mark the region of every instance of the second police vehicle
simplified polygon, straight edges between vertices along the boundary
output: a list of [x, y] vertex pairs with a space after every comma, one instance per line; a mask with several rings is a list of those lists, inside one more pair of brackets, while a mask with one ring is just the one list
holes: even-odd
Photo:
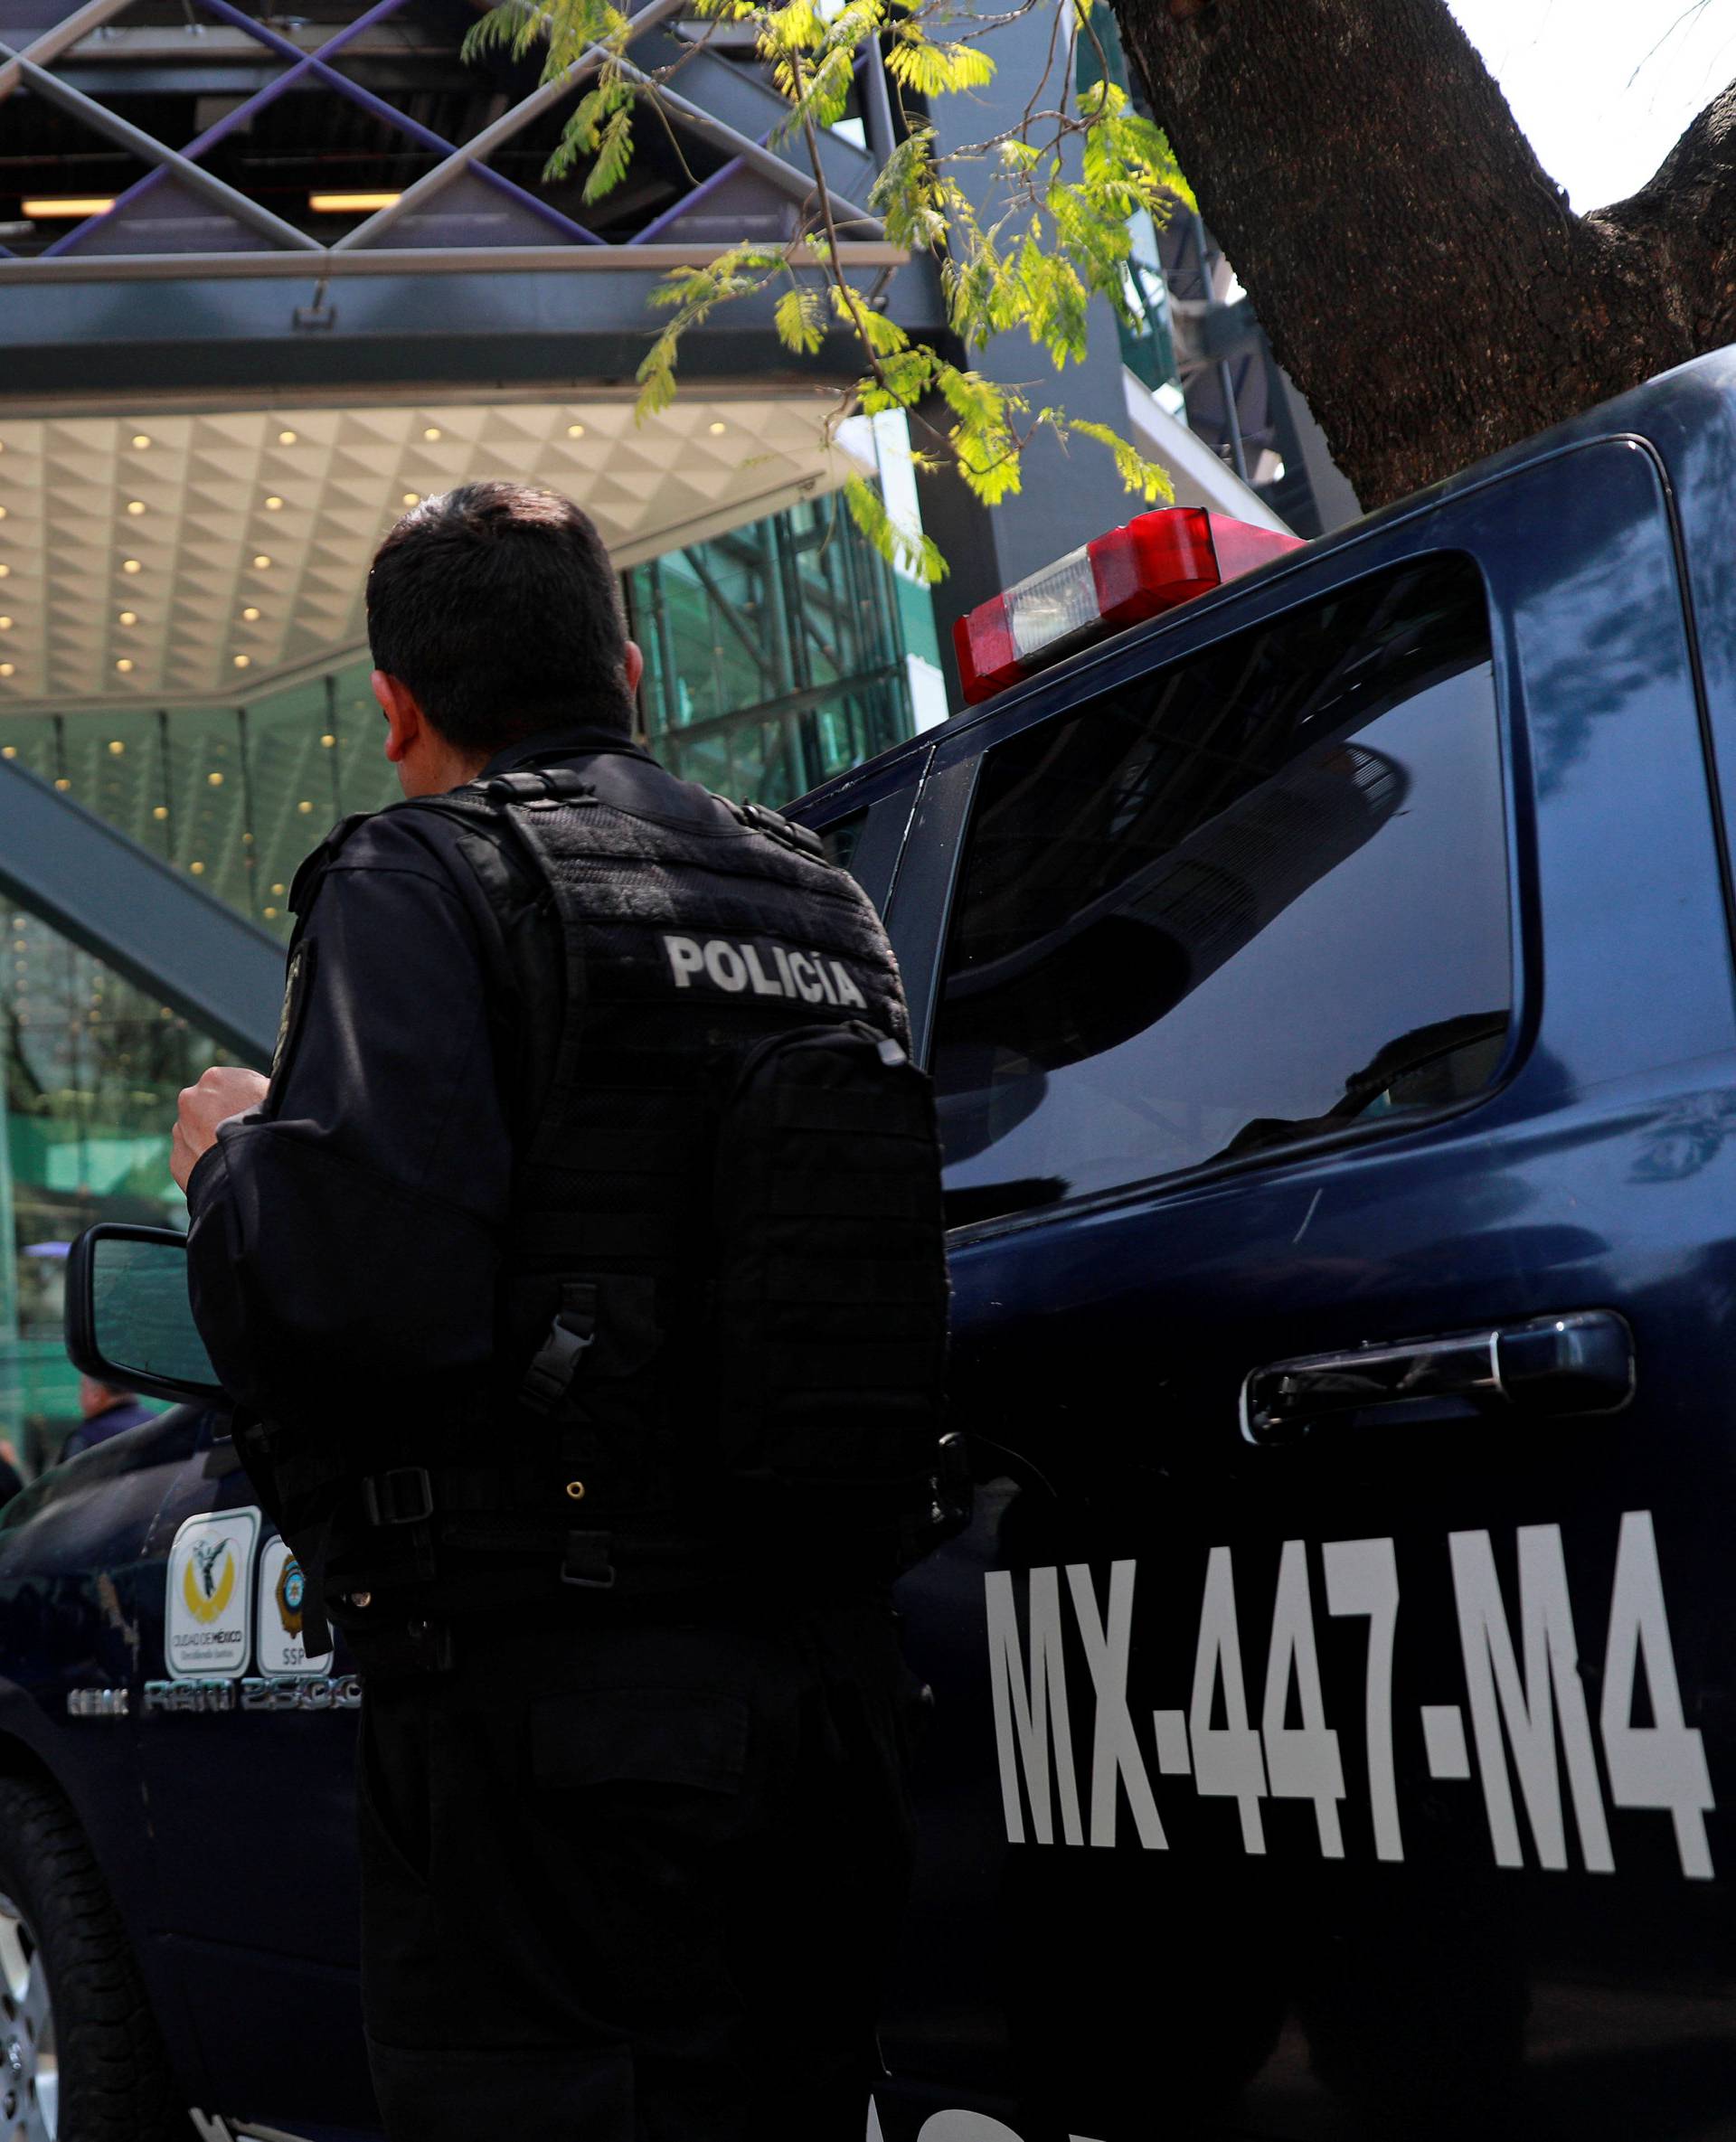
[[[1706, 359], [1331, 539], [1301, 547], [1191, 509], [1145, 515], [975, 614], [959, 637], [970, 710], [795, 806], [882, 906], [942, 1112], [956, 1304], [952, 1408], [976, 1482], [973, 1521], [901, 1586], [910, 1656], [937, 1697], [920, 1779], [920, 1867], [868, 2129], [882, 2142], [1147, 2142], [1148, 2137], [1706, 2137], [1736, 2135], [1736, 979], [1730, 835], [1736, 802], [1736, 353]], [[350, 1769], [355, 1680], [302, 1645], [297, 1583], [207, 1401], [180, 1407], [42, 1478], [0, 1518], [0, 2135], [54, 2136], [58, 2082], [84, 2062], [117, 2078], [113, 2120], [67, 2141], [194, 2132], [359, 2139], [374, 2132], [357, 2012]], [[125, 1307], [165, 1389], [190, 1376], [177, 1251], [118, 1235], [80, 1342], [88, 1354]]]

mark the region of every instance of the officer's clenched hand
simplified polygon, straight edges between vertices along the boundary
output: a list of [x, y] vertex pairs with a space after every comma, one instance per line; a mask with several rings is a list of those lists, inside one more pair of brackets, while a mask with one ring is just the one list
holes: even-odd
[[206, 1071], [196, 1084], [182, 1090], [179, 1098], [178, 1113], [172, 1141], [171, 1170], [175, 1182], [184, 1191], [197, 1160], [214, 1144], [218, 1125], [259, 1105], [268, 1091], [268, 1080], [257, 1071], [242, 1068], [213, 1066]]

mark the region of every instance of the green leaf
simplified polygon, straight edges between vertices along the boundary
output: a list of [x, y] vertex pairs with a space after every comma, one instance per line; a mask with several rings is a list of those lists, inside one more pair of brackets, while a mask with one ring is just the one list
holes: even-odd
[[910, 339], [905, 330], [885, 314], [880, 312], [858, 296], [854, 301], [835, 281], [829, 286], [833, 308], [840, 320], [855, 331], [874, 357], [887, 357], [907, 349]]
[[774, 310], [774, 326], [782, 344], [794, 352], [811, 354], [818, 351], [824, 342], [826, 331], [822, 300], [819, 292], [811, 287], [796, 287], [781, 295]]
[[635, 421], [641, 425], [673, 404], [676, 395], [675, 363], [679, 337], [673, 326], [661, 333], [637, 369], [636, 376], [641, 390], [635, 405]]
[[1081, 419], [1065, 420], [1063, 429], [1108, 448], [1112, 455], [1117, 471], [1127, 491], [1140, 494], [1148, 505], [1175, 500], [1174, 482], [1161, 465], [1142, 456], [1136, 448], [1106, 425]]
[[825, 40], [826, 24], [811, 0], [783, 0], [783, 5], [760, 12], [760, 50], [762, 57], [771, 61], [782, 53], [816, 50]]
[[469, 27], [460, 46], [460, 59], [467, 64], [495, 51], [504, 49], [515, 60], [523, 60], [549, 34], [549, 24], [542, 9], [523, 0], [504, 0]]
[[922, 344], [881, 359], [877, 376], [872, 375], [858, 383], [857, 393], [864, 411], [871, 415], [895, 409], [911, 410], [931, 385], [939, 362], [934, 352]]
[[632, 157], [632, 110], [630, 103], [614, 111], [605, 125], [596, 146], [596, 160], [582, 189], [582, 198], [588, 204], [605, 196], [625, 178]]
[[[1144, 312], [1135, 272], [1133, 227], [1157, 226], [1194, 200], [1165, 137], [1111, 78], [1087, 83], [1062, 116], [1040, 110], [968, 152], [988, 182], [967, 193], [920, 113], [873, 183], [868, 202], [890, 242], [935, 259], [949, 329], [973, 352], [1017, 329], [1058, 372], [1084, 356], [1099, 295], [1130, 323]], [[647, 296], [661, 316], [637, 370], [637, 418], [645, 422], [675, 400], [683, 336], [724, 306], [776, 292], [771, 316], [781, 347], [800, 358], [815, 355], [839, 325], [856, 336], [872, 363], [853, 398], [862, 410], [914, 410], [938, 393], [947, 411], [920, 456], [925, 468], [949, 465], [976, 496], [991, 505], [1020, 490], [1023, 448], [1040, 429], [1103, 446], [1123, 484], [1149, 501], [1173, 495], [1165, 471], [1107, 426], [1044, 406], [1033, 419], [1026, 394], [942, 357], [857, 294], [832, 259], [822, 180], [800, 225], [779, 245], [734, 245], [707, 266], [672, 271]], [[979, 90], [995, 80], [993, 23], [960, 0], [689, 0], [695, 16], [743, 24], [786, 108], [772, 138], [814, 140], [851, 109], [856, 62], [886, 44], [890, 76], [913, 100]], [[649, 85], [624, 71], [630, 24], [618, 0], [498, 0], [465, 37], [466, 58], [505, 52], [561, 83], [581, 63], [590, 78], [547, 168], [552, 179], [584, 174], [584, 199], [593, 203], [618, 188], [632, 166], [638, 100], [681, 64], [656, 69]], [[935, 548], [895, 531], [875, 488], [856, 479], [845, 490], [853, 517], [882, 555], [929, 580], [943, 570]], [[1067, 0], [1075, 33], [1091, 40], [1094, 0]]]
[[854, 522], [867, 542], [891, 565], [901, 567], [925, 584], [933, 585], [946, 576], [948, 565], [937, 545], [924, 533], [909, 530], [893, 519], [879, 489], [854, 471], [844, 478], [844, 495]]
[[778, 60], [774, 67], [774, 84], [791, 101], [792, 110], [778, 125], [770, 138], [777, 145], [805, 130], [807, 126], [830, 127], [845, 115], [854, 83], [854, 54], [842, 47], [815, 61], [796, 54]]
[[[544, 167], [545, 180], [557, 184], [569, 176], [581, 158], [599, 155], [601, 137], [618, 113], [629, 114], [634, 96], [633, 89], [618, 79], [601, 79], [585, 93], [562, 129], [561, 136]], [[592, 197], [587, 187], [586, 199]]]
[[962, 199], [958, 188], [941, 176], [934, 158], [935, 135], [931, 127], [917, 127], [895, 147], [871, 190], [867, 205], [882, 219], [888, 241], [923, 251], [935, 250], [947, 241], [948, 216]]
[[985, 87], [995, 78], [995, 67], [993, 59], [976, 45], [960, 42], [937, 43], [929, 41], [916, 24], [900, 24], [886, 57], [886, 68], [901, 86], [924, 97]]

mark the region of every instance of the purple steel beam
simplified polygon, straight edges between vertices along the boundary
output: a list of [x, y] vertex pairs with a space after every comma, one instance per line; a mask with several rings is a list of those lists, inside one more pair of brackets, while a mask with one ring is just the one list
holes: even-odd
[[[428, 150], [446, 157], [456, 154], [455, 146], [352, 81], [326, 61], [364, 30], [399, 12], [407, 0], [380, 0], [309, 54], [225, 0], [199, 0], [204, 11], [241, 29], [290, 63], [283, 73], [202, 133], [180, 153], [194, 160], [214, 144], [250, 123], [255, 115], [299, 83], [313, 78]], [[567, 238], [591, 244], [606, 244], [602, 239], [486, 166], [477, 166], [480, 176]], [[167, 174], [159, 166], [128, 187], [114, 204], [117, 210], [164, 181]], [[79, 223], [40, 257], [69, 252], [96, 218]]]
[[743, 168], [743, 159], [739, 156], [731, 159], [678, 202], [662, 212], [638, 233], [634, 243], [653, 242], [658, 233], [684, 215], [733, 175]]
[[422, 146], [447, 156], [455, 146], [401, 113], [326, 63], [326, 56], [363, 29], [399, 10], [406, 0], [377, 0], [377, 5], [309, 55], [289, 41], [226, 0], [197, 0], [203, 11], [247, 33], [264, 46], [296, 64], [239, 110], [218, 121], [183, 152], [191, 158], [233, 128], [237, 121], [266, 101], [279, 96], [297, 77], [310, 72], [370, 113], [384, 119]]
[[[376, 4], [354, 22], [338, 29], [315, 53], [307, 53], [267, 32], [259, 40], [289, 55], [296, 63], [188, 145], [182, 154], [193, 160], [217, 140], [250, 122], [255, 113], [278, 99], [297, 79], [309, 72], [323, 55], [340, 48], [362, 32], [397, 12], [407, 0], [376, 0]], [[159, 165], [126, 190], [114, 203], [118, 210], [164, 181], [165, 173]], [[77, 224], [41, 255], [44, 259], [69, 251], [97, 217]], [[238, 11], [224, 9], [225, 16], [250, 32], [259, 32], [260, 26]]]
[[[307, 69], [354, 104], [406, 136], [419, 146], [447, 158], [458, 153], [457, 146], [326, 64], [325, 56], [341, 42], [335, 37], [306, 60]], [[607, 242], [486, 166], [478, 166], [479, 175], [563, 234], [593, 243]], [[243, 30], [271, 49], [299, 61], [298, 48], [226, 0], [198, 0], [204, 11]], [[232, 125], [236, 114], [220, 121], [184, 153], [191, 157], [198, 156], [208, 142]], [[404, 0], [380, 0], [380, 5], [344, 34], [352, 36], [356, 29], [404, 4]], [[260, 95], [282, 90], [287, 76]]]
[[473, 163], [467, 168], [478, 179], [533, 211], [546, 222], [592, 245], [607, 246], [609, 241], [561, 213], [486, 164]]

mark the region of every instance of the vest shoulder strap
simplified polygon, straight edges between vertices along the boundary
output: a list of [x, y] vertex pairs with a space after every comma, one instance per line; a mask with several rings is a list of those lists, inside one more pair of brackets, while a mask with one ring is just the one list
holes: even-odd
[[319, 878], [353, 835], [376, 814], [357, 812], [343, 818], [316, 847], [310, 852], [298, 867], [292, 882], [287, 903], [292, 913], [304, 917]]
[[820, 836], [807, 828], [759, 804], [719, 798], [737, 819], [749, 829], [764, 834], [782, 845], [811, 860], [828, 862]]
[[540, 843], [532, 836], [522, 813], [595, 801], [593, 787], [571, 769], [532, 769], [493, 777], [487, 782], [468, 784], [442, 794], [414, 798], [410, 806], [472, 832], [481, 832], [510, 845], [528, 867], [534, 883], [548, 883], [548, 859]]

